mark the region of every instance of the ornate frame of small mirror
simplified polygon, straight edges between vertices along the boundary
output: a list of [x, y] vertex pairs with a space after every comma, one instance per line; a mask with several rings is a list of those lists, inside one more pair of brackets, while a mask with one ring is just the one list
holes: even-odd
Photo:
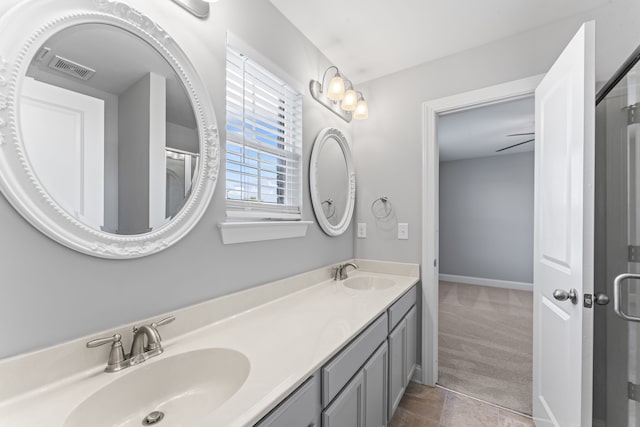
[[[219, 166], [219, 138], [215, 115], [205, 87], [187, 56], [170, 35], [151, 19], [123, 2], [112, 0], [68, 0], [61, 2], [46, 0], [35, 0], [28, 2], [19, 2], [0, 17], [0, 33], [12, 36], [0, 38], [0, 190], [16, 210], [35, 227], [53, 240], [82, 253], [104, 258], [125, 259], [146, 256], [162, 250], [177, 242], [193, 228], [205, 212], [215, 189]], [[21, 96], [28, 69], [33, 58], [42, 51], [43, 43], [66, 29], [87, 24], [103, 25], [122, 30], [136, 37], [150, 47], [155, 55], [159, 54], [173, 70], [182, 86], [193, 111], [194, 133], [194, 144], [199, 145], [196, 167], [189, 166], [189, 191], [185, 190], [184, 202], [160, 226], [128, 234], [109, 232], [100, 227], [91, 226], [72, 215], [48, 192], [35, 171], [25, 143], [24, 128], [21, 124]]]
[[[325, 128], [318, 133], [312, 149], [309, 174], [310, 184], [310, 192], [315, 215], [323, 231], [330, 236], [338, 236], [344, 233], [349, 226], [354, 212], [356, 184], [354, 166], [347, 139], [341, 131], [335, 128]], [[331, 179], [340, 179], [339, 185], [344, 187], [329, 191], [338, 191], [341, 195], [328, 194], [323, 188], [323, 181], [327, 181], [327, 176], [321, 177], [322, 172], [328, 173]], [[333, 159], [323, 158], [323, 153], [327, 152], [333, 142], [338, 145], [340, 155], [335, 154]], [[332, 164], [322, 166], [327, 160], [332, 160]], [[337, 170], [326, 170], [330, 167], [337, 168]], [[340, 159], [344, 161], [344, 165], [340, 163]], [[338, 206], [344, 201], [344, 206]], [[335, 216], [335, 220], [330, 219]]]

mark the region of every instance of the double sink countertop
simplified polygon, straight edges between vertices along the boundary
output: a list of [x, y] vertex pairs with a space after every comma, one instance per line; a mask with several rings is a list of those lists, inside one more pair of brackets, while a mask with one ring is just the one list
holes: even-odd
[[[101, 390], [107, 407], [111, 403], [104, 389], [137, 370], [152, 369], [152, 365], [162, 361], [162, 366], [172, 367], [169, 358], [204, 349], [229, 349], [244, 355], [243, 360], [248, 361], [248, 373], [244, 370], [246, 379], [235, 393], [214, 408], [198, 408], [199, 418], [169, 422], [169, 417], [158, 425], [252, 426], [329, 360], [419, 280], [419, 265], [363, 260], [356, 260], [361, 269], [349, 273], [350, 278], [365, 276], [392, 279], [395, 285], [381, 290], [358, 290], [345, 287], [343, 281], [331, 280], [331, 266], [169, 313], [177, 319], [162, 329], [164, 353], [145, 362], [116, 373], [103, 373], [108, 355], [108, 345], [96, 355], [93, 349], [84, 349], [84, 344], [94, 337], [123, 334], [123, 345], [128, 348], [125, 338], [131, 334], [131, 325], [58, 345], [50, 348], [0, 361], [0, 394], [0, 427], [41, 426], [70, 426], [77, 413], [70, 417], [76, 408]], [[102, 425], [99, 415], [90, 413], [85, 425]], [[171, 374], [158, 369], [154, 374], [161, 384], [166, 373], [168, 382], [173, 381]], [[132, 425], [140, 425], [143, 416], [131, 414]], [[139, 399], [144, 407], [144, 396], [132, 396], [133, 401]], [[144, 415], [155, 408], [149, 407], [139, 409]], [[197, 365], [179, 369], [201, 369]], [[145, 322], [149, 323], [165, 316], [158, 316]], [[186, 362], [199, 359], [185, 357]], [[213, 310], [221, 314], [212, 315]]]

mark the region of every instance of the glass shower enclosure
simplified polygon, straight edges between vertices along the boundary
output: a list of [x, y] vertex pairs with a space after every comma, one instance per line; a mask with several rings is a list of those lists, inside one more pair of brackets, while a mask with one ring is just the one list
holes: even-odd
[[593, 427], [640, 427], [640, 355], [637, 350], [640, 339], [640, 212], [638, 208], [640, 203], [640, 62], [640, 47], [598, 93], [596, 103], [596, 217], [595, 240], [595, 300], [594, 311]]

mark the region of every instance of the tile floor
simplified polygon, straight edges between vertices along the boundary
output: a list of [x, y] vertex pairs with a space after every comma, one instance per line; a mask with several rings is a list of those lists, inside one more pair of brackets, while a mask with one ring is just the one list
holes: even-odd
[[388, 427], [524, 427], [535, 426], [530, 418], [522, 416], [489, 404], [437, 387], [430, 387], [411, 382]]

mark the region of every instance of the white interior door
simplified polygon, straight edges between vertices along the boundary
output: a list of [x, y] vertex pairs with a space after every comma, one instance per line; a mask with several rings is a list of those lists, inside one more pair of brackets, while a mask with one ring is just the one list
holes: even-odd
[[20, 100], [20, 113], [22, 117], [22, 123], [38, 123], [38, 126], [25, 126], [21, 129], [30, 162], [40, 181], [52, 198], [71, 215], [98, 230], [104, 223], [104, 101], [93, 97], [38, 81], [27, 77], [23, 82]]
[[594, 186], [595, 89], [595, 70], [594, 57], [595, 23], [590, 21], [582, 26], [536, 89], [535, 98], [536, 128], [535, 151], [534, 266], [533, 413], [537, 426], [550, 425], [565, 427], [591, 427], [593, 311], [583, 307], [583, 294], [593, 294]]

